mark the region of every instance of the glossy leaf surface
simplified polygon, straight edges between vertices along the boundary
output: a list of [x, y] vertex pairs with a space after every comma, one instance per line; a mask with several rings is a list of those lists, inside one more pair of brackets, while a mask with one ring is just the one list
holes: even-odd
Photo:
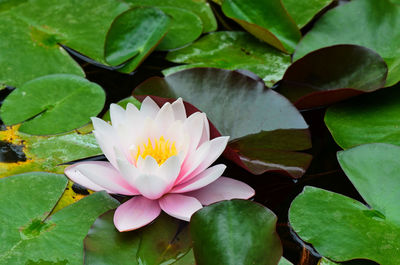
[[303, 109], [327, 105], [364, 93], [374, 91], [385, 86], [387, 72], [387, 68], [386, 64], [380, 56], [375, 52], [364, 47], [353, 45], [337, 45], [320, 49], [310, 53], [293, 63], [286, 71], [282, 81], [276, 91], [284, 95], [292, 101], [296, 107]]
[[307, 24], [313, 17], [332, 2], [332, 0], [281, 0], [285, 8], [296, 23], [299, 28], [301, 28]]
[[245, 265], [256, 264], [262, 265], [277, 264], [282, 254], [282, 247], [278, 236], [275, 230], [276, 220], [276, 216], [268, 209], [258, 204], [243, 200], [233, 200], [216, 203], [205, 207], [194, 214], [191, 219], [190, 230], [196, 261], [198, 265], [231, 265], [241, 264]]
[[116, 207], [119, 203], [104, 192], [100, 192], [87, 197], [72, 205], [50, 216], [49, 214], [63, 192], [67, 182], [66, 176], [46, 173], [27, 173], [27, 174], [11, 176], [0, 180], [0, 210], [2, 214], [0, 218], [2, 224], [0, 228], [2, 239], [0, 247], [0, 263], [13, 265], [34, 263], [68, 264], [75, 265], [82, 264], [83, 258], [83, 240], [91, 225], [98, 216], [108, 210]]
[[400, 52], [398, 48], [400, 45], [400, 6], [393, 3], [388, 0], [356, 0], [337, 7], [329, 11], [322, 17], [317, 22], [310, 32], [305, 36], [299, 44], [294, 55], [295, 61], [312, 51], [324, 47], [339, 44], [352, 44], [364, 46], [376, 51], [384, 59], [388, 66], [389, 71], [386, 86], [395, 85], [400, 79]]
[[241, 25], [245, 29], [258, 38], [285, 52], [292, 53], [297, 44], [301, 36], [300, 32], [296, 25], [283, 6], [280, 0], [260, 0], [256, 1], [236, 0], [224, 0], [222, 4], [222, 10], [225, 15], [233, 19]]
[[400, 153], [400, 147], [386, 144], [369, 144], [356, 147], [338, 154], [340, 165], [363, 198], [369, 206], [339, 194], [308, 186], [293, 202], [290, 211], [290, 221], [296, 232], [306, 241], [312, 243], [318, 252], [330, 259], [341, 261], [363, 258], [373, 260], [381, 264], [398, 264], [400, 260], [398, 238], [400, 234], [400, 225], [398, 201], [400, 193], [397, 188], [400, 183], [400, 167], [398, 160]]
[[37, 135], [46, 135], [67, 132], [84, 125], [90, 121], [90, 117], [95, 116], [102, 110], [105, 100], [105, 94], [102, 88], [98, 85], [78, 76], [58, 74], [38, 78], [28, 82], [12, 92], [5, 100], [0, 110], [0, 115], [3, 121], [7, 125], [11, 125], [23, 122], [19, 130], [22, 132]]
[[131, 72], [151, 53], [165, 35], [168, 29], [169, 17], [159, 9], [150, 7], [135, 7], [122, 14], [115, 19], [108, 32], [105, 44], [105, 58], [108, 63], [114, 66], [117, 66], [127, 62], [125, 66], [120, 70], [126, 72]]
[[263, 79], [268, 86], [271, 86], [282, 78], [284, 72], [290, 64], [290, 56], [278, 51], [253, 37], [248, 33], [236, 31], [225, 31], [219, 32], [211, 33], [203, 37], [194, 43], [184, 48], [168, 53], [166, 59], [173, 62], [189, 64], [166, 69], [162, 72], [167, 75], [185, 68], [202, 67], [213, 67], [231, 70], [243, 69], [253, 72]]
[[328, 109], [325, 116], [325, 122], [331, 133], [338, 145], [345, 149], [362, 144], [379, 142], [400, 145], [400, 130], [399, 126], [400, 122], [400, 85], [388, 88], [341, 103], [333, 106]]
[[134, 231], [121, 233], [117, 231], [113, 223], [113, 219], [114, 211], [111, 211], [98, 218], [91, 228], [85, 240], [85, 264], [101, 265], [113, 265], [117, 259], [120, 265], [147, 264], [179, 264], [194, 265], [192, 264], [185, 263], [184, 257], [189, 261], [190, 255], [186, 258], [186, 254], [191, 248], [187, 227], [180, 229], [180, 221], [163, 214], [159, 217], [151, 224], [142, 229]]
[[[182, 97], [186, 101], [192, 103], [202, 111], [206, 112], [210, 121], [217, 126], [218, 131], [223, 135], [230, 135], [230, 141], [239, 147], [242, 140], [247, 143], [242, 160], [246, 161], [246, 166], [258, 174], [270, 170], [288, 172], [290, 176], [298, 177], [302, 175], [310, 160], [310, 155], [293, 152], [310, 148], [310, 142], [306, 123], [298, 112], [287, 99], [272, 90], [266, 88], [263, 82], [237, 72], [212, 68], [198, 68], [181, 71], [170, 75], [164, 78], [152, 78], [143, 83], [133, 92], [137, 95], [155, 95], [168, 98]], [[232, 150], [229, 158], [240, 164], [243, 163]], [[277, 144], [280, 148], [268, 149], [273, 144]], [[280, 156], [280, 163], [275, 163]], [[241, 154], [241, 149], [235, 151]]]

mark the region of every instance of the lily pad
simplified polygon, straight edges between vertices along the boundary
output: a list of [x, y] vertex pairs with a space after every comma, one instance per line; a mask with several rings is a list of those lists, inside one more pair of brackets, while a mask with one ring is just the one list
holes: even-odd
[[339, 44], [353, 44], [367, 47], [375, 51], [380, 54], [387, 64], [389, 70], [386, 85], [389, 86], [393, 85], [400, 80], [400, 51], [398, 48], [400, 45], [400, 6], [393, 3], [388, 0], [356, 0], [337, 7], [329, 11], [318, 20], [312, 29], [302, 40], [299, 44], [294, 55], [294, 60], [297, 60], [312, 51], [324, 47]]
[[123, 0], [126, 2], [134, 6], [150, 6], [162, 8], [165, 7], [171, 7], [184, 9], [188, 11], [192, 12], [198, 16], [201, 20], [203, 25], [203, 33], [214, 31], [217, 29], [217, 22], [212, 10], [207, 0]]
[[195, 258], [198, 265], [235, 265], [239, 264], [248, 265], [252, 264], [263, 265], [276, 265], [280, 259], [282, 254], [282, 248], [280, 240], [275, 230], [277, 218], [270, 210], [258, 204], [249, 201], [241, 200], [233, 200], [216, 203], [205, 207], [194, 214], [191, 219], [190, 226], [190, 230]]
[[347, 101], [333, 106], [328, 109], [325, 116], [325, 122], [333, 137], [337, 144], [346, 149], [357, 145], [369, 143], [387, 143], [400, 145], [400, 84], [393, 87], [388, 88]]
[[46, 0], [33, 0], [31, 1], [14, 1], [2, 10], [0, 18], [0, 48], [3, 52], [0, 57], [0, 65], [2, 69], [0, 76], [0, 84], [6, 84], [10, 86], [19, 86], [28, 81], [40, 76], [58, 73], [67, 73], [85, 76], [82, 70], [59, 44], [65, 45], [101, 63], [105, 63], [103, 56], [104, 52], [104, 42], [107, 31], [115, 17], [129, 8], [127, 4], [114, 0], [90, 0], [86, 1], [68, 0], [55, 0], [50, 3]]
[[399, 243], [397, 239], [400, 237], [400, 209], [398, 205], [400, 178], [400, 165], [397, 160], [400, 155], [400, 147], [387, 144], [370, 144], [360, 146], [338, 153], [338, 159], [342, 168], [351, 181], [368, 205], [362, 203], [339, 194], [316, 188], [308, 187], [293, 202], [290, 211], [290, 222], [294, 229], [305, 241], [309, 242], [324, 256], [335, 261], [343, 261], [363, 258], [372, 260], [380, 264], [391, 265], [399, 264], [400, 260]]
[[76, 132], [53, 136], [33, 136], [18, 132], [18, 126], [4, 131], [0, 131], [0, 141], [17, 146], [21, 147], [26, 159], [25, 161], [17, 161], [12, 163], [0, 162], [0, 178], [26, 172], [35, 171], [42, 171], [59, 173], [63, 173], [66, 166], [62, 164], [72, 161], [98, 155], [103, 153], [100, 149], [93, 134], [82, 134]]
[[[218, 130], [216, 134], [229, 135], [233, 150], [224, 154], [229, 158], [253, 173], [260, 174], [266, 171], [279, 171], [294, 177], [300, 177], [308, 166], [311, 159], [310, 154], [298, 153], [294, 151], [304, 150], [311, 147], [308, 127], [303, 118], [294, 106], [285, 98], [274, 91], [265, 87], [261, 79], [256, 80], [239, 72], [213, 68], [196, 68], [178, 72], [162, 78], [158, 77], [150, 78], [134, 90], [134, 95], [156, 95], [161, 97], [172, 98], [182, 97], [185, 101], [193, 103], [202, 111], [206, 112], [210, 121], [216, 125]], [[242, 153], [241, 146], [245, 146]]]
[[263, 0], [257, 1], [235, 0], [224, 0], [222, 4], [222, 10], [225, 15], [233, 19], [249, 32], [258, 38], [285, 52], [292, 53], [301, 37], [300, 31], [295, 23], [284, 8], [280, 0]]
[[150, 7], [135, 7], [123, 13], [115, 19], [108, 32], [105, 44], [105, 58], [108, 63], [114, 66], [118, 66], [126, 62], [128, 63], [119, 71], [129, 72], [133, 71], [151, 52], [159, 43], [166, 34], [168, 29], [169, 17], [159, 9]]
[[255, 38], [246, 32], [234, 31], [222, 31], [208, 34], [189, 46], [175, 51], [169, 52], [166, 57], [167, 60], [177, 63], [184, 63], [189, 65], [178, 66], [166, 69], [162, 72], [166, 75], [182, 70], [182, 68], [207, 67], [213, 67], [231, 70], [244, 69], [252, 72], [261, 77], [268, 86], [271, 86], [278, 81], [282, 79], [284, 72], [290, 64], [290, 56], [278, 51]]
[[[181, 259], [190, 258], [189, 251], [191, 247], [187, 227], [180, 231], [180, 221], [163, 214], [155, 220], [156, 221], [145, 228], [134, 231], [121, 233], [117, 231], [113, 223], [113, 219], [114, 211], [111, 211], [98, 218], [91, 228], [84, 242], [85, 248], [85, 264], [104, 265], [113, 265], [117, 259], [119, 265], [150, 264], [178, 264]], [[186, 253], [188, 253], [189, 257], [186, 257]]]
[[311, 21], [311, 19], [323, 9], [329, 5], [333, 0], [281, 0], [285, 8], [296, 23], [299, 28], [301, 28]]
[[0, 230], [2, 237], [2, 243], [0, 247], [0, 263], [13, 265], [26, 264], [68, 264], [75, 265], [82, 264], [83, 258], [83, 240], [91, 225], [98, 216], [106, 211], [116, 207], [119, 203], [104, 192], [99, 192], [85, 198], [74, 204], [69, 206], [54, 214], [49, 216], [52, 209], [62, 194], [67, 184], [66, 176], [53, 174], [36, 172], [8, 177], [0, 180], [0, 210], [2, 214], [0, 218], [1, 225]]
[[28, 82], [12, 92], [4, 101], [0, 111], [0, 115], [3, 121], [7, 125], [11, 125], [23, 122], [19, 130], [25, 133], [37, 135], [46, 135], [67, 132], [84, 125], [90, 121], [90, 117], [95, 116], [102, 110], [105, 100], [105, 94], [102, 88], [98, 85], [78, 76], [62, 74], [57, 74], [38, 78]]
[[354, 45], [336, 45], [317, 50], [308, 54], [299, 60], [293, 63], [286, 71], [282, 81], [276, 91], [284, 95], [292, 101], [297, 108], [303, 109], [328, 105], [360, 94], [374, 91], [385, 86], [387, 72], [387, 68], [386, 64], [380, 56], [375, 52], [365, 47]]

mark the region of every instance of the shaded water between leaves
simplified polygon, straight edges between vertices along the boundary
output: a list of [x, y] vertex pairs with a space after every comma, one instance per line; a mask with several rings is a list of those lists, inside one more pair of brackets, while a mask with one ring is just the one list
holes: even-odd
[[[225, 163], [228, 167], [223, 175], [245, 181], [256, 189], [255, 201], [264, 205], [272, 210], [278, 217], [278, 224], [277, 229], [283, 244], [285, 257], [295, 264], [304, 265], [317, 265], [320, 258], [317, 252], [310, 246], [302, 242], [288, 224], [288, 211], [291, 203], [307, 184], [343, 194], [363, 202], [361, 197], [339, 167], [336, 157], [336, 152], [340, 149], [333, 140], [323, 121], [325, 109], [317, 109], [301, 112], [311, 128], [313, 147], [309, 152], [314, 156], [313, 162], [305, 175], [301, 178], [296, 180], [273, 173], [267, 173], [257, 176], [252, 175], [234, 164], [221, 158], [215, 163]], [[161, 70], [174, 65], [164, 60], [165, 53], [153, 52], [135, 73], [129, 74], [123, 74], [88, 63], [79, 56], [72, 54], [75, 60], [79, 62], [85, 71], [87, 79], [102, 86], [106, 92], [107, 97], [105, 106], [101, 115], [107, 111], [109, 104], [118, 101], [131, 95], [133, 89], [142, 82], [153, 76], [162, 76]], [[13, 145], [5, 142], [0, 142], [0, 162], [11, 162], [25, 161], [26, 157], [22, 150], [22, 146]], [[13, 88], [8, 88], [0, 91], [0, 103], [11, 92]], [[88, 191], [82, 187], [74, 184], [73, 188], [77, 193], [84, 194]], [[363, 265], [377, 264], [373, 262], [360, 261]], [[98, 157], [94, 160], [103, 159], [103, 157]], [[3, 131], [6, 126], [2, 126]]]

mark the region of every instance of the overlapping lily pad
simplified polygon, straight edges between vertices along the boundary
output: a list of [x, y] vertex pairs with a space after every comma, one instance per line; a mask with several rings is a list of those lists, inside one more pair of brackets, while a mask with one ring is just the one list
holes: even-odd
[[280, 0], [265, 0], [257, 1], [235, 0], [224, 0], [222, 3], [222, 10], [225, 15], [233, 19], [241, 25], [245, 29], [258, 38], [285, 52], [292, 53], [301, 37], [300, 32], [296, 25], [283, 6]]
[[393, 3], [388, 0], [356, 0], [337, 7], [329, 11], [318, 20], [312, 29], [302, 40], [299, 44], [294, 55], [295, 61], [312, 51], [324, 47], [339, 44], [352, 44], [364, 46], [374, 50], [381, 55], [387, 64], [389, 71], [386, 83], [387, 86], [393, 85], [400, 80], [400, 52], [398, 48], [400, 45], [400, 6]]
[[307, 24], [310, 20], [324, 8], [328, 6], [333, 0], [281, 0], [285, 8], [296, 23], [299, 28], [301, 28]]
[[164, 78], [155, 77], [146, 81], [133, 91], [135, 95], [155, 95], [168, 98], [182, 97], [186, 101], [192, 103], [202, 111], [206, 112], [210, 120], [217, 128], [221, 134], [230, 136], [230, 145], [234, 150], [230, 149], [225, 155], [243, 167], [257, 174], [267, 171], [279, 171], [295, 177], [300, 177], [308, 166], [311, 159], [311, 155], [295, 152], [310, 148], [311, 144], [308, 131], [308, 127], [301, 115], [287, 99], [270, 89], [266, 88], [263, 82], [259, 79], [255, 80], [248, 76], [235, 71], [231, 71], [213, 68], [196, 68], [182, 71], [169, 75]]
[[63, 173], [63, 171], [66, 166], [61, 164], [80, 159], [93, 156], [100, 155], [102, 152], [92, 134], [82, 134], [76, 132], [53, 136], [31, 136], [17, 131], [17, 127], [12, 127], [5, 131], [0, 131], [0, 141], [17, 146], [21, 146], [26, 157], [26, 161], [17, 161], [12, 163], [8, 162], [0, 162], [0, 178], [16, 174], [33, 171], [41, 171]]
[[90, 265], [97, 265], [101, 264], [106, 265], [113, 265], [117, 259], [119, 265], [148, 264], [172, 264], [193, 265], [194, 263], [185, 263], [191, 261], [189, 251], [191, 246], [187, 227], [180, 227], [181, 222], [164, 214], [157, 218], [155, 222], [142, 229], [130, 232], [121, 233], [117, 231], [113, 223], [113, 219], [114, 211], [110, 211], [96, 220], [89, 232], [85, 240], [85, 264]]
[[364, 93], [374, 91], [385, 86], [387, 71], [387, 66], [381, 57], [375, 52], [367, 48], [355, 45], [336, 45], [317, 50], [308, 54], [291, 65], [286, 71], [282, 81], [276, 91], [284, 95], [292, 101], [298, 108], [303, 109], [327, 105]]
[[358, 145], [368, 143], [387, 143], [400, 145], [400, 86], [398, 85], [393, 87], [384, 89], [355, 99], [332, 106], [327, 111], [325, 117], [325, 122], [335, 140], [342, 148], [346, 149]]
[[2, 237], [2, 244], [0, 244], [0, 264], [65, 264], [78, 265], [83, 263], [83, 240], [94, 220], [101, 214], [117, 206], [118, 202], [104, 192], [95, 193], [64, 209], [50, 216], [49, 214], [65, 189], [67, 182], [66, 176], [38, 172], [12, 176], [0, 180], [0, 209], [1, 213], [0, 220], [0, 233]]
[[125, 66], [120, 71], [132, 72], [152, 51], [167, 33], [169, 21], [169, 17], [159, 9], [151, 7], [135, 7], [123, 13], [115, 19], [108, 32], [105, 44], [105, 58], [108, 63], [114, 66], [117, 66], [127, 62]]
[[286, 55], [258, 40], [249, 34], [244, 32], [234, 31], [223, 31], [208, 34], [194, 43], [184, 48], [168, 53], [166, 59], [173, 62], [188, 64], [170, 68], [163, 71], [164, 74], [167, 75], [183, 69], [197, 67], [213, 67], [231, 70], [242, 69], [250, 71], [256, 74], [262, 78], [268, 86], [271, 86], [282, 78], [284, 72], [290, 64], [290, 56]]
[[290, 211], [290, 221], [296, 232], [306, 241], [312, 243], [318, 252], [330, 259], [337, 261], [365, 258], [385, 265], [398, 264], [400, 260], [399, 243], [397, 239], [400, 235], [400, 208], [398, 204], [400, 193], [398, 187], [400, 183], [400, 165], [398, 161], [400, 154], [400, 147], [387, 144], [369, 144], [356, 147], [346, 151], [339, 152], [338, 157], [341, 167], [368, 205], [342, 195], [313, 187], [307, 187], [293, 202]]
[[191, 237], [193, 241], [194, 254], [198, 265], [234, 265], [238, 264], [249, 265], [253, 264], [264, 265], [276, 265], [280, 259], [282, 254], [282, 246], [275, 229], [277, 217], [268, 209], [260, 205], [244, 200], [231, 200], [213, 204], [200, 210], [193, 215], [191, 219], [190, 228]]
[[24, 122], [19, 129], [22, 132], [37, 135], [46, 135], [67, 132], [84, 125], [90, 121], [90, 117], [95, 116], [102, 110], [105, 100], [105, 94], [102, 88], [98, 85], [78, 76], [62, 74], [41, 77], [28, 82], [12, 92], [4, 101], [0, 111], [0, 117], [6, 125], [12, 125]]

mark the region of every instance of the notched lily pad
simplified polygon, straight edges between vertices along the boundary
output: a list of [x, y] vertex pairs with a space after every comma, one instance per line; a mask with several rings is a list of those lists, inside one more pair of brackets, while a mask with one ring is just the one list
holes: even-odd
[[12, 125], [23, 122], [19, 130], [25, 133], [37, 135], [46, 135], [67, 132], [84, 125], [90, 121], [90, 117], [95, 116], [102, 110], [105, 100], [105, 94], [102, 88], [98, 85], [78, 76], [62, 74], [41, 77], [28, 82], [12, 92], [4, 101], [0, 111], [0, 115], [3, 121], [7, 125]]
[[293, 63], [286, 71], [280, 84], [276, 91], [284, 95], [292, 101], [296, 107], [303, 109], [328, 105], [360, 94], [374, 91], [380, 88], [384, 87], [387, 74], [387, 68], [386, 64], [380, 56], [375, 52], [367, 48], [355, 45], [336, 45], [329, 47], [320, 49], [310, 53]]
[[[164, 78], [157, 77], [151, 78], [140, 85], [134, 90], [134, 95], [154, 95], [169, 98], [181, 97], [186, 101], [192, 103], [207, 114], [209, 120], [217, 126], [218, 132], [214, 127], [213, 136], [224, 135], [229, 135], [233, 148], [228, 149], [224, 155], [241, 166], [254, 173], [259, 174], [268, 171], [277, 171], [295, 177], [300, 177], [308, 166], [312, 156], [308, 154], [293, 152], [310, 148], [311, 143], [308, 131], [308, 126], [296, 108], [285, 98], [274, 91], [265, 87], [261, 79], [256, 80], [239, 72], [213, 68], [195, 68], [182, 71], [169, 75]], [[270, 144], [260, 145], [260, 143], [272, 143]], [[242, 153], [241, 146], [245, 147]], [[242, 141], [247, 143], [241, 145]]]
[[303, 240], [309, 242], [324, 256], [335, 261], [344, 261], [363, 258], [372, 260], [380, 264], [391, 265], [399, 264], [400, 260], [399, 244], [400, 230], [400, 209], [398, 202], [400, 195], [399, 187], [400, 183], [400, 165], [398, 161], [400, 154], [400, 147], [387, 144], [367, 144], [344, 151], [338, 152], [339, 163], [346, 174], [368, 205], [342, 195], [313, 187], [306, 187], [303, 192], [293, 202], [290, 209], [290, 223]]
[[0, 264], [37, 264], [41, 262], [51, 264], [65, 264], [78, 265], [83, 263], [83, 240], [91, 225], [98, 216], [106, 211], [116, 207], [119, 203], [104, 192], [99, 192], [85, 198], [76, 203], [65, 208], [53, 215], [49, 215], [66, 187], [67, 181], [66, 176], [39, 172], [33, 172], [0, 179], [0, 210], [2, 214], [0, 218], [0, 232], [2, 236], [2, 243], [0, 247]]

